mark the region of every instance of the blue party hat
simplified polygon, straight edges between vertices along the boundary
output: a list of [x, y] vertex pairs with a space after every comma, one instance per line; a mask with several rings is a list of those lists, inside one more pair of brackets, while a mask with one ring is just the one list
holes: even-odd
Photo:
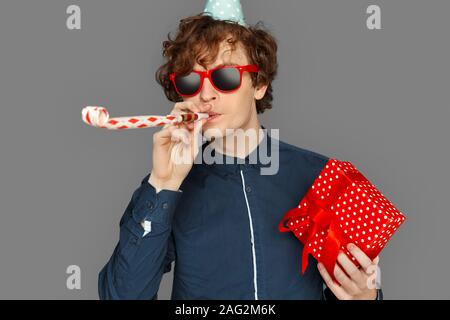
[[217, 20], [230, 20], [235, 21], [244, 26], [247, 26], [243, 14], [241, 5], [240, 0], [207, 0], [205, 7], [204, 12], [211, 14], [212, 17]]

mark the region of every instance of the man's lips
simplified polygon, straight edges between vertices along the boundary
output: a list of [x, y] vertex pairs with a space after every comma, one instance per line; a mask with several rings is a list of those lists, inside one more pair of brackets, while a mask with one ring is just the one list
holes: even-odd
[[209, 116], [207, 120], [207, 122], [212, 121], [214, 119], [218, 118], [221, 114], [214, 112], [207, 112], [208, 116]]

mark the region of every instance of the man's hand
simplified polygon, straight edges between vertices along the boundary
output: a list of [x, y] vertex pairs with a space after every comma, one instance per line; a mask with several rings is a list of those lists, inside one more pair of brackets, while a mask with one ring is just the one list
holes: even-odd
[[350, 244], [346, 247], [359, 263], [361, 268], [356, 267], [354, 263], [341, 251], [337, 258], [339, 265], [336, 263], [334, 270], [335, 279], [340, 283], [336, 283], [331, 277], [324, 266], [320, 263], [317, 264], [320, 273], [327, 286], [339, 300], [375, 300], [377, 296], [377, 288], [369, 288], [370, 278], [373, 278], [373, 273], [378, 271], [378, 267], [379, 257], [377, 256], [373, 261], [358, 247], [354, 244]]
[[[158, 193], [160, 189], [177, 190], [180, 186], [192, 168], [196, 157], [201, 148], [201, 135], [202, 127], [207, 119], [203, 119], [195, 123], [187, 123], [165, 124], [163, 128], [153, 134], [153, 165], [149, 179], [149, 183], [154, 186]], [[186, 112], [205, 112], [209, 111], [210, 106], [200, 106], [190, 100], [176, 103], [170, 114], [177, 115]]]

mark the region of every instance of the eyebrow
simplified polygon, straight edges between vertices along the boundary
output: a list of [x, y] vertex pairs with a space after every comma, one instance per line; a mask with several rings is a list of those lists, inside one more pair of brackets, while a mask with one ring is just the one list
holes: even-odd
[[[226, 66], [236, 66], [240, 64], [233, 62], [224, 62], [226, 63], [222, 63], [210, 69], [213, 69]], [[197, 70], [195, 71], [199, 71], [201, 70]]]
[[218, 65], [213, 68], [216, 68], [226, 66], [237, 66], [238, 64], [239, 63], [229, 62], [225, 62], [227, 63], [223, 63]]

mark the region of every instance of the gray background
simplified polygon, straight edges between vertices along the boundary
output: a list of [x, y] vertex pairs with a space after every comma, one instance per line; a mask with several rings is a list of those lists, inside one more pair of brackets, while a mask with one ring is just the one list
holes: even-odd
[[[204, 0], [124, 1], [9, 0], [0, 2], [0, 219], [0, 299], [97, 299], [97, 274], [110, 257], [118, 239], [118, 223], [133, 192], [151, 168], [152, 129], [115, 132], [88, 127], [81, 120], [81, 108], [87, 105], [101, 105], [107, 107], [112, 116], [148, 114], [163, 114], [173, 108], [154, 80], [154, 72], [162, 62], [161, 45], [169, 31], [175, 31], [180, 18], [203, 11]], [[279, 41], [279, 74], [274, 84], [274, 108], [261, 116], [261, 123], [269, 128], [280, 128], [280, 140], [343, 160], [350, 160], [407, 216], [407, 220], [381, 254], [382, 285], [387, 299], [432, 298], [450, 298], [448, 269], [450, 233], [448, 159], [450, 155], [449, 69], [450, 1], [386, 0], [333, 0], [296, 1], [242, 0], [247, 22], [253, 24], [261, 19]], [[82, 30], [67, 30], [66, 25], [66, 7], [72, 4], [81, 5]], [[371, 3], [381, 6], [381, 30], [367, 30], [366, 25], [366, 9]], [[72, 263], [81, 267], [81, 290], [67, 290], [66, 285], [66, 267]], [[160, 299], [170, 298], [172, 274], [165, 274], [159, 293]]]

